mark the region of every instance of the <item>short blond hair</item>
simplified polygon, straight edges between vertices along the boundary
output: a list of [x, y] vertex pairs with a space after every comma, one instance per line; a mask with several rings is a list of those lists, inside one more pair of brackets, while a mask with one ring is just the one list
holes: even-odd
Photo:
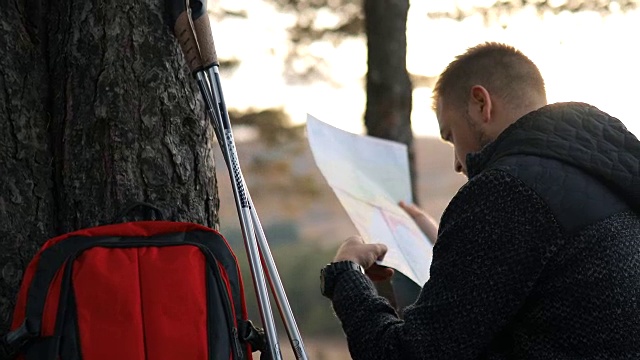
[[433, 109], [436, 109], [441, 98], [445, 98], [448, 104], [458, 107], [465, 106], [472, 86], [479, 85], [484, 87], [494, 96], [499, 96], [513, 109], [526, 108], [542, 102], [546, 105], [546, 94], [544, 81], [537, 66], [523, 53], [511, 46], [494, 42], [487, 42], [468, 49], [465, 53], [456, 57], [439, 76], [433, 91]]

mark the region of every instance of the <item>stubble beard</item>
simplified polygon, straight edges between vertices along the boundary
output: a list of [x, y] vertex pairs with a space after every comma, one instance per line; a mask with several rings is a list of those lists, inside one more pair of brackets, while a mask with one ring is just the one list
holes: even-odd
[[467, 109], [464, 116], [467, 122], [472, 131], [476, 141], [481, 149], [493, 141], [489, 136], [489, 135], [484, 132], [477, 123], [474, 122]]

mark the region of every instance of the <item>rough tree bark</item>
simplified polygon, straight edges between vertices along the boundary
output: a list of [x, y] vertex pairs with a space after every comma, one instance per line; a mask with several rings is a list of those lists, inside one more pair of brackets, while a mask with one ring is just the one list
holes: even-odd
[[412, 85], [406, 66], [406, 52], [407, 48], [406, 33], [406, 25], [409, 6], [409, 0], [364, 0], [365, 23], [368, 51], [368, 69], [366, 80], [367, 101], [365, 115], [365, 124], [368, 135], [396, 141], [406, 144], [408, 148], [413, 198], [417, 202], [414, 159], [413, 136], [411, 125], [412, 95]]
[[196, 222], [210, 227], [217, 227], [219, 206], [213, 156], [214, 134], [204, 116], [199, 94], [186, 66], [178, 45], [166, 23], [164, 1], [145, 0], [133, 2], [113, 0], [0, 0], [0, 116], [0, 331], [7, 331], [15, 297], [24, 268], [39, 246], [49, 237], [69, 231], [111, 222], [114, 216], [133, 201], [146, 201], [160, 207], [171, 220]]
[[3, 0], [0, 21], [0, 104], [0, 310], [0, 331], [7, 330], [16, 291], [29, 258], [42, 240], [53, 234], [52, 164], [49, 149], [48, 122], [45, 109], [47, 85], [46, 63], [31, 24], [26, 20], [24, 4], [8, 3]]

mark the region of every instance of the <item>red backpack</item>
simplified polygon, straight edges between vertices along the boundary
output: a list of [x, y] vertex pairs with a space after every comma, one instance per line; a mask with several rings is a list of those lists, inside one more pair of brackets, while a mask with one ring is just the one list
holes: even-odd
[[3, 338], [4, 358], [12, 358], [17, 351], [24, 359], [49, 359], [54, 360], [87, 359], [91, 360], [136, 359], [242, 360], [251, 358], [252, 349], [264, 351], [264, 333], [248, 322], [242, 281], [235, 255], [222, 235], [216, 231], [198, 224], [166, 221], [139, 221], [84, 229], [50, 239], [42, 247], [26, 269], [19, 292], [10, 333]]

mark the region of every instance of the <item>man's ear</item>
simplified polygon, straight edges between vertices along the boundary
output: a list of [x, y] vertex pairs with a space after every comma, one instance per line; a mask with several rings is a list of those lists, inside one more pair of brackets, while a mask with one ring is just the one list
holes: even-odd
[[479, 117], [484, 124], [491, 122], [492, 108], [492, 104], [491, 97], [487, 89], [480, 85], [473, 85], [470, 91], [469, 113], [472, 117], [478, 119]]

